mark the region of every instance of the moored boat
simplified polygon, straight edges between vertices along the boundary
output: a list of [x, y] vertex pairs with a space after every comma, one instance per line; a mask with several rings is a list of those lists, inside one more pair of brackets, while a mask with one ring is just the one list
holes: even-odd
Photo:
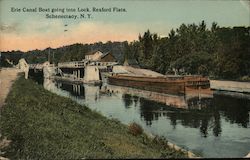
[[129, 87], [141, 89], [151, 91], [170, 94], [185, 94], [186, 88], [186, 87], [193, 88], [198, 88], [200, 87], [205, 88], [209, 88], [209, 82], [208, 78], [203, 77], [199, 76], [173, 76], [169, 77], [163, 76], [158, 77], [142, 76], [130, 75], [114, 74], [116, 75], [109, 76], [108, 79], [108, 83], [114, 85]]

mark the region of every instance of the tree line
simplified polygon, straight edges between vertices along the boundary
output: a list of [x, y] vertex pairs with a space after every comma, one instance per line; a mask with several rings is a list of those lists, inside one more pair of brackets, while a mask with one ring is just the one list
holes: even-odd
[[18, 51], [2, 52], [1, 64], [3, 67], [4, 61], [4, 56], [18, 64], [18, 59], [25, 58], [30, 63], [42, 63], [48, 60], [52, 63], [71, 61], [79, 61], [84, 59], [86, 53], [90, 51], [99, 50], [103, 52], [111, 52], [121, 65], [126, 60], [136, 60], [142, 68], [146, 68], [165, 74], [200, 74], [211, 78], [218, 79], [250, 80], [250, 26], [246, 27], [219, 27], [214, 21], [209, 29], [204, 21], [203, 21], [198, 24], [182, 24], [177, 28], [171, 30], [167, 37], [161, 37], [155, 33], [151, 33], [148, 29], [143, 35], [138, 35], [138, 40], [128, 43], [127, 41], [121, 42], [107, 42], [105, 43], [99, 42], [91, 44], [83, 44], [79, 43], [52, 49], [51, 47], [44, 50], [36, 50], [25, 52]]
[[56, 64], [60, 62], [76, 61], [80, 61], [84, 59], [85, 58], [85, 54], [92, 51], [96, 51], [98, 50], [104, 53], [109, 52], [111, 52], [116, 59], [120, 62], [122, 63], [123, 59], [125, 44], [129, 44], [125, 41], [126, 42], [113, 42], [109, 41], [105, 43], [99, 42], [98, 42], [91, 44], [84, 44], [78, 43], [57, 48], [47, 48], [43, 50], [38, 50], [38, 49], [25, 52], [19, 51], [12, 51], [2, 52], [1, 56], [0, 57], [0, 67], [7, 67], [9, 66], [5, 59], [7, 59], [11, 61], [15, 64], [17, 64], [20, 58], [24, 58], [28, 63], [42, 63], [46, 61], [50, 61], [50, 63], [54, 63]]
[[143, 35], [139, 35], [138, 40], [130, 43], [125, 46], [125, 58], [130, 59], [136, 59], [141, 67], [146, 68], [165, 74], [199, 74], [213, 78], [220, 79], [233, 79], [250, 80], [250, 27], [219, 27], [214, 21], [209, 29], [203, 20], [200, 24], [182, 24], [176, 29], [171, 30], [167, 37], [160, 37], [156, 33], [152, 33], [148, 30]]

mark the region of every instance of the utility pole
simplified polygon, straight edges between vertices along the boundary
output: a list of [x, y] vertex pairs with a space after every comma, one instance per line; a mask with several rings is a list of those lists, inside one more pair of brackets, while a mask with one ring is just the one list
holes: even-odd
[[[64, 32], [63, 37], [64, 35], [64, 41], [65, 39], [65, 32], [69, 31], [67, 29], [68, 24], [65, 24], [64, 27]], [[65, 48], [62, 49], [65, 51]], [[63, 44], [65, 45], [67, 44]], [[66, 46], [64, 46], [64, 47], [65, 47]]]
[[54, 56], [54, 50], [52, 56], [53, 56], [52, 59], [53, 57], [52, 61], [53, 65], [55, 63]]
[[48, 60], [50, 64], [50, 46], [49, 48], [48, 55]]

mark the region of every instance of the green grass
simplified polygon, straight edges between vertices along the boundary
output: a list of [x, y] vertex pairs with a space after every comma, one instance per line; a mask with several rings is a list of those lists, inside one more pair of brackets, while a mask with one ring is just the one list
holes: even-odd
[[2, 156], [14, 159], [69, 159], [92, 158], [164, 158], [178, 158], [187, 156], [184, 153], [167, 148], [164, 144], [154, 141], [143, 134], [138, 136], [134, 136], [128, 132], [128, 127], [115, 120], [110, 120], [97, 113], [92, 111], [86, 107], [78, 104], [68, 98], [61, 97], [46, 90], [42, 87], [29, 80], [25, 80], [22, 76], [14, 84], [10, 93], [7, 98], [7, 103], [1, 110], [1, 120], [0, 125], [2, 134], [13, 141], [7, 148], [1, 149], [6, 153]]

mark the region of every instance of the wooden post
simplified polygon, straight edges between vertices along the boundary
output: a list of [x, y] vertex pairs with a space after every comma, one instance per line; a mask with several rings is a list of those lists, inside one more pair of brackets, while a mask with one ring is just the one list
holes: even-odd
[[185, 81], [184, 84], [184, 94], [186, 94], [186, 90]]
[[78, 85], [78, 94], [80, 97], [80, 91], [81, 87], [82, 86]]

